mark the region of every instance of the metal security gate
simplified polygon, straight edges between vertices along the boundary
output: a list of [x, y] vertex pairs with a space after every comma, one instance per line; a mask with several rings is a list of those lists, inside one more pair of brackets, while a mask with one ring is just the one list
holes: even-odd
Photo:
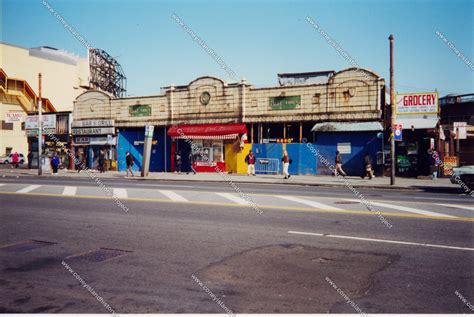
[[280, 161], [279, 159], [269, 158], [257, 158], [255, 164], [255, 172], [259, 174], [279, 174], [280, 170]]

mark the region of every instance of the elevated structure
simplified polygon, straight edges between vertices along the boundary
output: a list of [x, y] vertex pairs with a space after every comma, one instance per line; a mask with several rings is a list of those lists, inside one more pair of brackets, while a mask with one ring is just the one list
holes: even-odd
[[126, 93], [126, 77], [120, 64], [115, 59], [102, 49], [89, 49], [90, 79], [89, 83], [91, 88], [101, 90], [109, 93], [116, 98], [124, 97]]

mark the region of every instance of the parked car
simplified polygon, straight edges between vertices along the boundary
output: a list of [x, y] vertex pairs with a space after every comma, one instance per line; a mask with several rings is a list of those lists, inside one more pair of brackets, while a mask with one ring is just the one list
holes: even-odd
[[456, 179], [458, 175], [461, 180], [469, 189], [474, 190], [474, 165], [468, 165], [470, 166], [465, 166], [454, 168], [453, 169], [453, 174], [451, 178], [451, 183], [455, 184], [459, 184], [456, 180]]
[[[7, 164], [12, 163], [12, 159], [13, 153], [11, 153], [11, 154], [0, 157], [0, 164]], [[20, 153], [18, 154], [19, 158], [19, 163], [21, 164], [25, 163], [26, 160], [24, 155]]]

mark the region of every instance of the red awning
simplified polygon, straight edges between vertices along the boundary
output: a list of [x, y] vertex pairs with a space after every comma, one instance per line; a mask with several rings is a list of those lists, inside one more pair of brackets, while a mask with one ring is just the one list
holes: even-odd
[[245, 124], [197, 124], [195, 125], [178, 125], [170, 127], [167, 132], [168, 136], [176, 138], [188, 138], [192, 139], [207, 138], [214, 138], [219, 139], [236, 138], [240, 134], [247, 134], [247, 129]]

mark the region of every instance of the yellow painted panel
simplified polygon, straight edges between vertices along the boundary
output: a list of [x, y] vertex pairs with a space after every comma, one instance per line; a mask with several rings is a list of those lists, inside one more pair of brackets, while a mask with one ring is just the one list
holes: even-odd
[[226, 170], [231, 173], [243, 174], [247, 174], [247, 166], [245, 162], [245, 157], [251, 149], [252, 145], [250, 144], [245, 144], [243, 150], [239, 152], [235, 152], [234, 147], [233, 149], [234, 144], [225, 144], [225, 154]]

